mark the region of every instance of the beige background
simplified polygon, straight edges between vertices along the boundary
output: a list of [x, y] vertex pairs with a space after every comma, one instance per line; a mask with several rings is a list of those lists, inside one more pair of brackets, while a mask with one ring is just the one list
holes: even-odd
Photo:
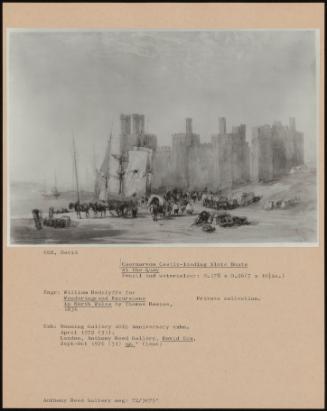
[[[323, 192], [324, 146], [323, 101], [324, 79], [320, 77], [320, 139], [319, 180], [320, 186], [319, 215], [319, 247], [249, 248], [245, 247], [127, 248], [78, 248], [79, 256], [46, 256], [42, 247], [4, 247], [4, 406], [9, 407], [44, 407], [43, 397], [97, 396], [102, 397], [159, 397], [158, 407], [322, 407], [324, 395], [323, 306], [324, 301], [323, 250]], [[323, 73], [324, 25], [323, 4], [4, 4], [4, 28], [176, 28], [200, 29], [239, 28], [320, 28], [320, 73]], [[175, 345], [156, 350], [131, 351], [87, 350], [77, 349], [65, 350], [58, 347], [51, 333], [42, 329], [43, 322], [84, 322], [144, 321], [170, 321], [190, 323], [197, 343], [181, 347]], [[119, 262], [122, 257], [126, 261], [247, 261], [252, 272], [277, 272], [286, 274], [285, 281], [250, 283], [240, 281], [231, 283], [200, 281], [138, 282], [120, 279]], [[138, 310], [64, 313], [58, 299], [42, 296], [44, 289], [78, 288], [131, 289], [154, 300], [172, 300], [175, 305], [174, 310]], [[195, 304], [195, 295], [254, 294], [264, 297], [259, 305], [235, 304], [231, 305]], [[5, 120], [4, 128], [4, 244], [7, 243], [6, 161], [7, 137]], [[6, 35], [4, 35], [4, 53], [6, 53]], [[4, 103], [4, 120], [7, 108]]]

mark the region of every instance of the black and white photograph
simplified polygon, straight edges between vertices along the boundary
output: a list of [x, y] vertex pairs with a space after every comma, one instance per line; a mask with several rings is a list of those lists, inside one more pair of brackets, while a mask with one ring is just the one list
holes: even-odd
[[315, 245], [318, 237], [317, 147], [318, 123], [318, 39], [316, 30], [71, 30], [10, 29], [8, 37], [8, 125], [9, 233], [10, 245], [145, 245], [260, 246]]

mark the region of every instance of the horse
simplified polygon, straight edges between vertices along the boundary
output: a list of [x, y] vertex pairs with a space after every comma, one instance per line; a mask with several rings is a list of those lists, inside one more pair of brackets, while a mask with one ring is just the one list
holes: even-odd
[[136, 199], [124, 199], [122, 200], [112, 199], [108, 201], [108, 205], [107, 207], [111, 215], [114, 215], [114, 213], [119, 217], [128, 217], [130, 214], [133, 218], [137, 217], [138, 209], [138, 200]]
[[179, 204], [178, 206], [177, 202], [175, 202], [172, 207], [172, 209], [173, 215], [177, 216], [179, 212]]
[[83, 203], [81, 206], [81, 211], [85, 212], [85, 217], [87, 218], [89, 217], [89, 213], [90, 207], [88, 203]]
[[67, 208], [63, 207], [59, 208], [54, 209], [54, 214], [62, 214], [67, 213], [70, 211]]
[[106, 213], [107, 205], [103, 203], [94, 202], [96, 203], [90, 203], [89, 205], [93, 212], [96, 217], [99, 212], [101, 217], [106, 216]]
[[74, 203], [69, 203], [69, 210], [74, 209], [76, 213], [78, 218], [82, 218], [81, 212], [85, 212], [85, 217], [87, 218], [89, 217], [89, 213], [90, 205], [87, 203], [82, 203], [82, 204], [78, 201]]

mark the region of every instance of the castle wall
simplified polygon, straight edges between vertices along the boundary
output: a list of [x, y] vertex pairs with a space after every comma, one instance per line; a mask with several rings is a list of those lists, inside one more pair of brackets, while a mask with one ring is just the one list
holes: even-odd
[[208, 143], [204, 144], [194, 145], [190, 148], [188, 165], [189, 169], [189, 183], [188, 188], [191, 190], [200, 190], [205, 187], [209, 187], [213, 190], [213, 180], [212, 171], [213, 155], [212, 144]]
[[186, 143], [186, 139], [185, 134], [181, 133], [173, 134], [172, 147], [172, 166], [173, 172], [175, 176], [175, 181], [176, 187], [182, 188], [187, 185], [187, 177], [188, 151], [188, 147]]
[[270, 125], [265, 126], [256, 128], [253, 130], [252, 145], [252, 169], [253, 173], [252, 178], [255, 181], [261, 181], [265, 182], [273, 180], [273, 162], [272, 139], [272, 131]]
[[152, 187], [155, 188], [165, 187], [173, 185], [174, 181], [174, 177], [172, 173], [172, 151], [170, 146], [162, 146], [157, 148], [154, 156], [152, 168]]
[[273, 173], [273, 177], [276, 178], [286, 174], [290, 170], [289, 155], [289, 149], [292, 147], [289, 143], [288, 132], [287, 128], [282, 126], [280, 122], [273, 124], [272, 129], [271, 141], [272, 139], [272, 151]]
[[248, 181], [248, 177], [249, 173], [248, 171], [249, 165], [247, 157], [247, 143], [245, 139], [245, 126], [241, 124], [241, 126], [233, 128], [233, 132], [231, 136], [232, 152], [232, 184], [235, 185], [244, 183]]
[[251, 147], [246, 140], [246, 126], [242, 124], [233, 128], [231, 133], [227, 133], [226, 120], [223, 116], [218, 121], [218, 129], [219, 133], [212, 136], [211, 143], [201, 143], [199, 135], [193, 132], [192, 119], [188, 117], [185, 122], [185, 132], [172, 134], [172, 146], [157, 147], [157, 137], [153, 134], [145, 133], [144, 126], [145, 121], [144, 116], [139, 114], [127, 115], [121, 114], [121, 150], [126, 152], [134, 146], [151, 148], [153, 152], [152, 165], [152, 186], [157, 188], [165, 186], [172, 186], [184, 189], [202, 189], [207, 188], [214, 191], [227, 189], [251, 181], [258, 181], [267, 182], [286, 174], [295, 166], [304, 164], [304, 158], [303, 149], [304, 139], [303, 133], [297, 132], [295, 119], [291, 118], [288, 126], [284, 126], [279, 122], [275, 122], [272, 126], [266, 125], [254, 128], [252, 132]]
[[[220, 133], [212, 136], [213, 161], [212, 165], [213, 185], [222, 189], [230, 188], [235, 185], [247, 182], [250, 178], [250, 157], [249, 146], [246, 140], [246, 128], [244, 124], [232, 128], [232, 133]], [[219, 118], [219, 131], [226, 131], [226, 120], [223, 118]]]
[[253, 133], [251, 151], [251, 178], [255, 181], [270, 181], [275, 178], [279, 178], [289, 172], [292, 167], [304, 164], [304, 160], [303, 133], [298, 132], [296, 129], [295, 119], [291, 117], [289, 126], [283, 126], [280, 122], [276, 122], [271, 126], [265, 126], [254, 128]]
[[190, 166], [191, 158], [194, 159], [194, 149], [200, 145], [200, 136], [192, 132], [192, 119], [188, 118], [186, 120], [186, 126], [185, 133], [177, 133], [173, 134], [172, 139], [172, 169], [175, 176], [174, 186], [181, 188], [187, 188], [190, 184], [191, 178], [192, 168]]
[[221, 135], [212, 135], [213, 159], [213, 185], [220, 189], [231, 188], [233, 180], [232, 163], [232, 134], [225, 134]]

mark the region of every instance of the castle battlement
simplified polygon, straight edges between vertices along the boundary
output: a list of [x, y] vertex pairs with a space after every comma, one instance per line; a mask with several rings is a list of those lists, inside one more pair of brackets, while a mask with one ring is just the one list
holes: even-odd
[[228, 131], [226, 118], [221, 116], [218, 120], [218, 129], [216, 134], [212, 134], [211, 142], [201, 143], [199, 134], [194, 133], [191, 118], [185, 118], [185, 131], [172, 134], [172, 146], [158, 146], [156, 134], [146, 133], [144, 128], [145, 116], [140, 114], [125, 115], [121, 114], [121, 147], [122, 151], [137, 147], [145, 147], [153, 149], [153, 187], [175, 186], [185, 189], [199, 189], [207, 187], [213, 190], [230, 188], [251, 181], [270, 181], [288, 173], [292, 167], [303, 164], [303, 133], [296, 130], [295, 118], [291, 117], [288, 125], [284, 125], [279, 121], [254, 127], [252, 131], [251, 145], [246, 138], [246, 125], [242, 124], [232, 127], [231, 131]]
[[122, 153], [126, 152], [133, 147], [144, 147], [151, 148], [154, 152], [157, 147], [157, 136], [154, 134], [145, 132], [145, 115], [139, 114], [133, 113], [135, 114], [121, 114], [120, 117], [121, 124], [120, 141], [120, 150]]

